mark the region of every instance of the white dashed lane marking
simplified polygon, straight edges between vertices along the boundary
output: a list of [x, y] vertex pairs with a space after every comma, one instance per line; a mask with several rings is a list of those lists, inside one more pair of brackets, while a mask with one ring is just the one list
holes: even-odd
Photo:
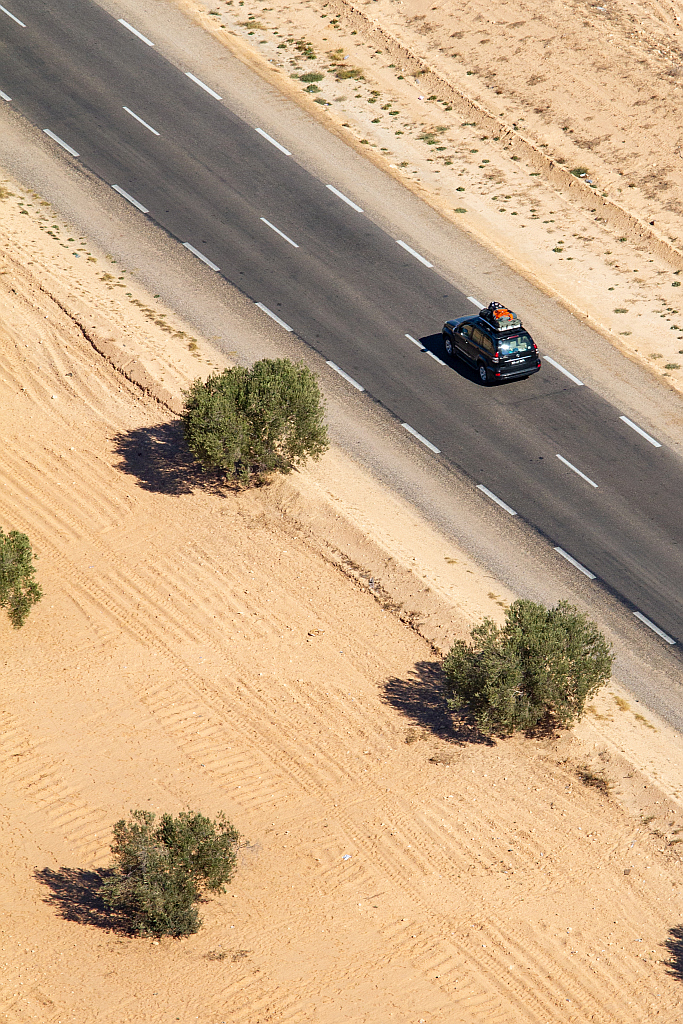
[[516, 511], [509, 506], [501, 499], [486, 487], [482, 484], [478, 484], [477, 487], [483, 493], [512, 516], [516, 516], [517, 515]]
[[291, 245], [292, 246], [298, 249], [299, 245], [293, 241], [293, 240], [265, 218], [261, 216], [260, 220]]
[[152, 127], [138, 115], [136, 113], [126, 106], [122, 108], [131, 116], [143, 126], [152, 133], [159, 138], [160, 133]]
[[220, 268], [188, 242], [186, 242], [182, 245], [191, 252], [211, 269], [215, 272], [218, 272]]
[[484, 305], [477, 300], [477, 299], [471, 296], [469, 298], [468, 296], [468, 301], [473, 304], [476, 308], [480, 310], [484, 308]]
[[21, 27], [26, 27], [26, 25], [21, 21], [13, 14], [3, 6], [0, 6], [0, 11], [10, 18], [12, 20]]
[[363, 392], [365, 391], [364, 387], [356, 381], [332, 361], [326, 360], [328, 366], [329, 366], [358, 391]]
[[149, 210], [121, 188], [116, 185], [112, 185], [112, 188], [120, 195], [144, 214], [148, 214]]
[[553, 549], [558, 553], [582, 573], [590, 579], [596, 579], [595, 575], [560, 547], [557, 546]]
[[118, 19], [119, 23], [124, 27], [147, 45], [153, 47], [155, 44], [127, 22], [123, 19]]
[[569, 371], [562, 366], [552, 358], [548, 356], [543, 356], [542, 358], [556, 369], [567, 377], [578, 386], [584, 386], [582, 381]]
[[212, 89], [198, 78], [190, 72], [185, 72], [186, 76], [192, 80], [196, 84], [217, 100], [221, 100], [221, 96], [219, 95]]
[[591, 486], [596, 489], [599, 485], [593, 481], [581, 471], [558, 453], [556, 456], [561, 462], [575, 473]]
[[360, 213], [364, 213], [363, 209], [347, 197], [333, 186], [328, 184], [326, 187], [334, 194], [357, 212]]
[[445, 366], [448, 365], [434, 353], [426, 348], [422, 343], [409, 334], [405, 334], [405, 337], [415, 345], [423, 352], [429, 356], [441, 366]]
[[257, 302], [254, 304], [288, 332], [292, 332], [293, 328], [291, 327], [261, 302]]
[[398, 245], [402, 247], [406, 251], [428, 268], [432, 268], [433, 264], [429, 262], [426, 258], [413, 249], [402, 240], [396, 240]]
[[406, 430], [435, 454], [440, 454], [440, 449], [439, 449], [407, 423], [403, 422], [401, 426]]
[[675, 645], [676, 641], [667, 634], [649, 619], [640, 612], [636, 610], [633, 614], [644, 624], [653, 631], [669, 645]]
[[655, 447], [662, 447], [661, 443], [655, 439], [627, 417], [622, 415], [619, 419], [622, 421]]
[[255, 130], [265, 139], [283, 153], [284, 155], [291, 156], [291, 152], [278, 142], [272, 137], [263, 130], [257, 127]]
[[0, 98], [5, 101], [7, 102], [11, 102], [11, 97], [2, 91], [0, 89]]
[[78, 157], [80, 154], [49, 129], [43, 129], [44, 133], [74, 157]]

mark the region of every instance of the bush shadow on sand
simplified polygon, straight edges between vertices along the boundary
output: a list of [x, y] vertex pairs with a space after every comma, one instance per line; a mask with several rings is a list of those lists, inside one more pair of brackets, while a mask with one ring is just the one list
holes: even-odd
[[111, 875], [111, 871], [106, 869], [62, 868], [56, 870], [49, 868], [35, 869], [34, 878], [49, 891], [44, 898], [44, 902], [57, 910], [59, 916], [65, 920], [126, 934], [130, 932], [130, 924], [121, 913], [108, 908], [102, 900], [101, 889], [104, 883]]
[[182, 421], [178, 419], [148, 427], [142, 427], [119, 433], [113, 437], [114, 452], [120, 459], [115, 468], [136, 478], [140, 486], [145, 490], [176, 496], [191, 494], [197, 489], [218, 493], [225, 493], [236, 489], [237, 485], [220, 473], [204, 472], [192, 456], [185, 443]]
[[474, 722], [467, 715], [451, 711], [446, 701], [444, 688], [445, 676], [440, 661], [423, 661], [417, 663], [407, 678], [392, 677], [385, 682], [383, 700], [402, 714], [412, 725], [428, 731], [441, 740], [458, 744], [472, 743], [490, 746], [496, 745], [493, 740], [479, 731]]
[[669, 955], [669, 959], [667, 965], [667, 973], [678, 980], [683, 982], [683, 925], [679, 925], [670, 929], [669, 936], [663, 944]]

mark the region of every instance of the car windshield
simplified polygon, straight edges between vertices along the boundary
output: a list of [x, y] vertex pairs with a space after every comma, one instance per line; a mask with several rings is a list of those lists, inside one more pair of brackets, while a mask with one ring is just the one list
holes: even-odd
[[498, 351], [500, 355], [511, 355], [524, 354], [533, 350], [533, 342], [530, 336], [525, 332], [521, 332], [509, 335], [499, 341], [498, 346]]

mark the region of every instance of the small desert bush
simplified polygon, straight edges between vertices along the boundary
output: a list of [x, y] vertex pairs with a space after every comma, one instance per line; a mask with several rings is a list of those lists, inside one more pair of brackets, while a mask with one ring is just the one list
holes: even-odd
[[527, 600], [517, 600], [507, 610], [503, 627], [487, 618], [471, 631], [472, 643], [456, 641], [444, 661], [447, 697], [451, 709], [470, 713], [482, 733], [508, 735], [517, 730], [531, 731], [542, 724], [567, 728], [583, 715], [586, 703], [610, 677], [613, 656], [609, 644], [596, 625], [574, 607], [563, 601], [551, 609]]
[[235, 367], [209, 377], [205, 382], [197, 379], [186, 394], [183, 418], [186, 443], [204, 470], [218, 470], [246, 485], [254, 478], [276, 472], [287, 473], [310, 457], [316, 459], [328, 449], [328, 443], [322, 398], [315, 374], [302, 362], [294, 363], [287, 359], [262, 359], [249, 368]]
[[6, 535], [0, 527], [0, 607], [6, 607], [10, 620], [15, 628], [21, 628], [32, 607], [42, 596], [41, 586], [35, 581], [34, 558], [29, 538], [21, 532], [12, 531]]
[[182, 812], [176, 817], [166, 813], [158, 820], [151, 811], [135, 810], [128, 821], [122, 819], [114, 825], [114, 841], [111, 848], [114, 859], [111, 876], [103, 883], [102, 894], [104, 904], [118, 912], [133, 932], [140, 934], [182, 936], [194, 934], [201, 926], [197, 905], [205, 892], [221, 893], [234, 873], [239, 834], [221, 813], [215, 822], [198, 813]]

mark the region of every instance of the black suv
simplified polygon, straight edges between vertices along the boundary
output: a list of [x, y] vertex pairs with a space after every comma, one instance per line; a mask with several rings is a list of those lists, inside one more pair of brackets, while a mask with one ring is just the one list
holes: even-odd
[[516, 315], [498, 303], [493, 302], [477, 315], [454, 318], [445, 323], [442, 330], [443, 343], [447, 354], [459, 356], [478, 369], [479, 377], [483, 383], [525, 377], [540, 370], [541, 363], [535, 343]]

